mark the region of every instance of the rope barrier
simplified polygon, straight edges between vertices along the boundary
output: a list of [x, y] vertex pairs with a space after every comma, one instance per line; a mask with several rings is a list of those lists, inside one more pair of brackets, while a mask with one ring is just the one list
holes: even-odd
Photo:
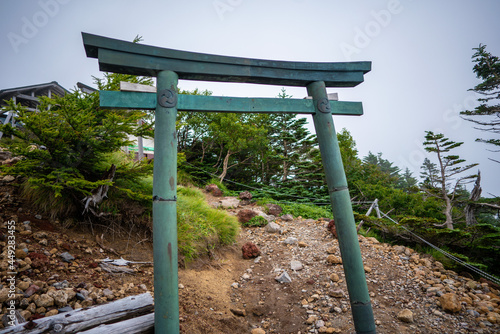
[[497, 278], [463, 261], [442, 249], [432, 244], [426, 240], [416, 234], [404, 226], [399, 224], [400, 223], [387, 216], [385, 213], [381, 212], [383, 216], [400, 226], [410, 234], [423, 242], [452, 260], [458, 263], [479, 275], [480, 276], [488, 279], [496, 284], [500, 284], [500, 279]]
[[[381, 211], [382, 216], [400, 226], [410, 234], [444, 255], [450, 259], [458, 263], [479, 275], [480, 276], [486, 278], [495, 283], [500, 285], [500, 279], [497, 278], [463, 261], [442, 249], [432, 244], [426, 240], [416, 234], [398, 222], [394, 220], [386, 214]], [[282, 196], [286, 196], [301, 199], [315, 200], [317, 199], [311, 198], [279, 193], [274, 191], [268, 191], [250, 186], [244, 184], [229, 180], [223, 179], [224, 181], [238, 185], [247, 188], [264, 192], [264, 193], [275, 194]], [[187, 164], [212, 176], [217, 177], [218, 176], [199, 167], [193, 165], [187, 162], [184, 162]], [[310, 204], [321, 205], [330, 205], [330, 203], [320, 203], [310, 202]], [[362, 204], [374, 203], [374, 201], [368, 201], [364, 202], [356, 202]], [[290, 204], [296, 204], [291, 202], [279, 202], [277, 203]]]

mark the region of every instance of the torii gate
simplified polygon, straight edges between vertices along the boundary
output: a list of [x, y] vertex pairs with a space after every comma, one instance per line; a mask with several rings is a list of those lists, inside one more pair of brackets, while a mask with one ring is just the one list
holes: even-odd
[[[82, 34], [87, 57], [98, 58], [100, 71], [105, 71], [145, 76], [156, 76], [158, 93], [100, 91], [100, 107], [110, 108], [155, 109], [155, 152], [153, 182], [153, 235], [154, 259], [155, 333], [179, 333], [179, 315], [177, 247], [176, 195], [177, 157], [176, 119], [177, 111], [280, 113], [312, 114], [326, 176], [347, 284], [356, 333], [376, 333], [374, 321], [348, 188], [333, 121], [332, 115], [362, 115], [362, 104], [358, 102], [328, 101], [326, 87], [353, 87], [363, 82], [363, 75], [371, 70], [371, 62], [353, 62], [319, 63], [279, 61], [241, 58], [181, 51], [144, 45], [83, 33]], [[182, 95], [177, 95], [177, 84], [179, 79], [225, 82], [235, 82], [289, 86], [305, 86], [311, 99], [248, 98]]]

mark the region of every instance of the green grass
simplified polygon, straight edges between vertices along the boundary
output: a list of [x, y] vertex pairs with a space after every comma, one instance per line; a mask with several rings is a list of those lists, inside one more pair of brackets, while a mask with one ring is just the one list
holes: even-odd
[[235, 217], [228, 214], [224, 211], [215, 209], [209, 206], [202, 193], [199, 189], [179, 186], [178, 189], [177, 214], [178, 234], [178, 243], [179, 253], [185, 256], [186, 261], [190, 261], [202, 254], [207, 254], [210, 250], [222, 245], [229, 245], [234, 243], [239, 232], [239, 223]]
[[293, 204], [279, 204], [283, 209], [282, 214], [290, 214], [295, 217], [301, 217], [305, 219], [311, 219], [328, 218], [333, 219], [333, 215], [331, 210], [327, 207], [322, 207], [310, 204], [305, 204], [295, 203]]
[[243, 226], [248, 227], [260, 227], [264, 226], [268, 224], [268, 222], [264, 217], [260, 216], [256, 216], [252, 218], [247, 222], [246, 223], [242, 223]]

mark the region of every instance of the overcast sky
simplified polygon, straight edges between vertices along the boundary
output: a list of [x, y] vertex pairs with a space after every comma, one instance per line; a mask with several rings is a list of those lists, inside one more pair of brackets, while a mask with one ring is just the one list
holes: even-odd
[[[193, 0], [189, 1], [117, 0], [106, 1], [90, 0], [1, 0], [0, 5], [0, 89], [56, 81], [67, 89], [73, 88], [78, 81], [92, 85], [92, 76], [101, 77], [96, 59], [86, 58], [81, 37], [81, 31], [130, 41], [137, 35], [143, 36], [144, 44], [182, 50], [251, 58], [319, 62], [372, 61], [372, 71], [365, 75], [365, 82], [354, 88], [328, 89], [329, 92], [339, 92], [339, 100], [363, 102], [365, 115], [358, 117], [339, 116], [334, 118], [337, 130], [347, 128], [354, 137], [361, 158], [369, 152], [382, 152], [384, 157], [403, 169], [407, 167], [418, 177], [423, 159], [427, 157], [436, 162], [433, 156], [424, 151], [422, 144], [426, 130], [441, 132], [453, 140], [465, 142], [458, 152], [469, 163], [478, 162], [483, 176], [483, 196], [500, 195], [499, 164], [489, 161], [488, 157], [499, 160], [498, 153], [487, 152], [487, 145], [474, 142], [474, 138], [487, 136], [459, 117], [459, 111], [473, 108], [477, 97], [468, 90], [479, 82], [472, 71], [472, 49], [483, 43], [491, 53], [500, 56], [500, 0], [454, 1], [367, 0], [363, 1], [289, 0]], [[179, 81], [182, 89], [210, 89], [214, 95], [265, 97], [275, 97], [280, 91], [280, 86]], [[286, 91], [296, 99], [306, 96], [306, 88], [288, 87]]]

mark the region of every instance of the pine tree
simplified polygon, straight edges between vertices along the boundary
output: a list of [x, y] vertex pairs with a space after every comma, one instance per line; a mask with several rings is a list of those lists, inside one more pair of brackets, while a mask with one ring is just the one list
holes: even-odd
[[424, 186], [424, 190], [427, 190], [429, 194], [437, 197], [443, 200], [445, 204], [443, 210], [446, 217], [445, 226], [450, 229], [453, 229], [453, 225], [452, 210], [457, 193], [461, 186], [467, 181], [476, 177], [476, 175], [469, 175], [460, 177], [455, 179], [456, 176], [478, 165], [477, 163], [466, 165], [461, 165], [466, 161], [457, 155], [443, 155], [461, 146], [464, 142], [455, 142], [447, 138], [442, 134], [435, 134], [430, 131], [426, 131], [424, 145], [427, 152], [436, 153], [438, 164], [438, 171], [436, 181], [438, 185], [439, 192], [438, 193]]
[[[486, 51], [486, 45], [480, 44], [478, 48], [474, 48], [475, 52], [472, 57], [475, 63], [473, 70], [476, 76], [483, 81], [470, 90], [484, 96], [478, 99], [481, 104], [472, 111], [464, 111], [460, 114], [467, 116], [465, 119], [477, 125], [477, 129], [497, 135], [500, 134], [500, 58]], [[482, 139], [478, 138], [477, 141], [482, 142], [496, 146], [500, 146], [500, 139], [496, 138], [488, 139]], [[500, 163], [500, 161], [492, 159], [492, 160]], [[481, 120], [477, 120], [480, 116]], [[498, 153], [500, 150], [496, 150]]]

